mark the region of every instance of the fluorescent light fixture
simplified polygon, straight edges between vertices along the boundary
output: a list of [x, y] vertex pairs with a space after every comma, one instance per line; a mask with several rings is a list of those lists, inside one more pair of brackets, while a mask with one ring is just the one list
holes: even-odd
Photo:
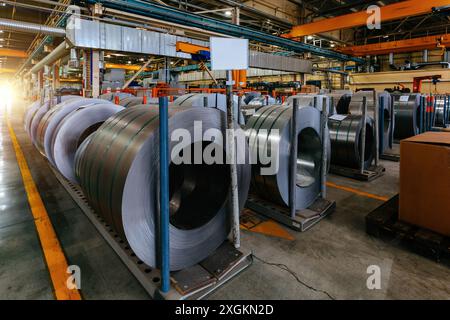
[[232, 14], [233, 13], [229, 10], [228, 10], [226, 11], [225, 12], [225, 16], [230, 17]]

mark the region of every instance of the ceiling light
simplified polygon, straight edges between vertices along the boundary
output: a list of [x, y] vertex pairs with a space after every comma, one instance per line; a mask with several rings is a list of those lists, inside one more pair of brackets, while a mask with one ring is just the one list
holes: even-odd
[[3, 30], [0, 30], [0, 34], [4, 32]]
[[389, 38], [389, 35], [385, 35], [385, 36], [382, 37], [386, 39]]
[[132, 62], [131, 61], [127, 61], [127, 64], [131, 64]]
[[140, 58], [139, 61], [143, 62], [145, 59], [144, 58]]
[[232, 14], [233, 13], [229, 10], [228, 10], [226, 11], [225, 12], [225, 16], [230, 17]]
[[308, 35], [307, 38], [308, 40], [312, 40], [314, 37], [312, 35]]

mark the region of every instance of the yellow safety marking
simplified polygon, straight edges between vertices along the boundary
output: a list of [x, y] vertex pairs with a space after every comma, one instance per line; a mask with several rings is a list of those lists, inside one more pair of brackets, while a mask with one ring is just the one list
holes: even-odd
[[242, 212], [241, 219], [240, 228], [244, 230], [263, 234], [276, 237], [281, 238], [292, 241], [296, 239], [293, 236], [277, 223], [269, 219], [268, 220], [264, 220], [259, 217], [252, 211], [248, 209], [244, 209], [243, 214]]
[[67, 272], [68, 264], [47, 212], [34, 181], [31, 174], [25, 158], [13, 129], [8, 118], [6, 120], [7, 124], [21, 174], [28, 200], [34, 220], [38, 235], [52, 282], [55, 296], [57, 300], [81, 300], [81, 295], [77, 289], [69, 289], [66, 283], [69, 275]]
[[330, 182], [328, 182], [325, 184], [329, 187], [330, 187], [342, 190], [356, 194], [362, 196], [378, 200], [383, 201], [385, 202], [389, 200], [389, 198], [369, 193], [352, 188], [338, 185]]

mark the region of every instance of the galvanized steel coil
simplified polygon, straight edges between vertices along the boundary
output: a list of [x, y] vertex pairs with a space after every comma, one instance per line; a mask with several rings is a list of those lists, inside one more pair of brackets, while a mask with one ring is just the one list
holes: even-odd
[[[252, 189], [264, 198], [284, 206], [289, 206], [289, 183], [290, 131], [293, 107], [275, 105], [263, 107], [249, 119], [246, 128], [246, 132], [253, 161], [257, 160], [252, 169]], [[296, 209], [300, 210], [306, 208], [314, 202], [320, 194], [321, 180], [322, 155], [321, 114], [319, 110], [310, 106], [301, 106], [298, 111], [297, 128], [298, 145], [297, 168], [296, 201]], [[259, 153], [270, 155], [278, 155], [278, 171], [268, 175], [261, 174], [261, 169], [268, 166], [262, 165], [259, 157]]]
[[[330, 132], [331, 146], [331, 164], [343, 167], [358, 169], [361, 167], [362, 131], [363, 117], [360, 115], [348, 115], [343, 119], [330, 118], [328, 124]], [[366, 116], [366, 133], [364, 163], [364, 169], [368, 169], [372, 163], [375, 153], [375, 140], [374, 123], [372, 118]]]
[[352, 96], [352, 94], [346, 93], [330, 93], [326, 95], [332, 100], [333, 104], [333, 109], [335, 112], [329, 114], [331, 115], [335, 113], [341, 114], [345, 114], [348, 113], [350, 103]]
[[[190, 107], [200, 107], [215, 108], [221, 111], [226, 113], [227, 109], [226, 102], [226, 96], [223, 94], [212, 93], [208, 94], [198, 93], [192, 93], [190, 94], [186, 94], [179, 97], [173, 102], [173, 106]], [[233, 95], [233, 111], [234, 115], [238, 115], [238, 97]], [[240, 124], [243, 124], [245, 120], [241, 112], [238, 119]]]
[[406, 139], [419, 133], [420, 111], [420, 106], [421, 94], [394, 94], [393, 97], [394, 101], [395, 123], [394, 138], [398, 140]]
[[36, 141], [36, 146], [41, 153], [54, 165], [55, 165], [51, 150], [51, 144], [56, 129], [60, 122], [69, 114], [75, 110], [83, 106], [89, 106], [108, 103], [108, 101], [100, 99], [93, 99], [81, 97], [77, 97], [62, 102], [49, 110], [42, 118], [37, 128]]
[[[77, 182], [74, 170], [74, 164], [75, 154], [78, 148], [85, 139], [110, 117], [123, 109], [123, 107], [112, 104], [108, 102], [107, 103], [81, 107], [69, 113], [56, 127], [52, 136], [51, 147], [51, 155], [55, 166], [64, 177], [73, 183]], [[102, 160], [107, 161], [107, 159]]]
[[446, 127], [450, 122], [450, 97], [444, 96], [436, 96], [435, 99], [435, 111], [434, 122], [434, 126], [439, 127]]
[[[77, 157], [76, 167], [78, 180], [88, 199], [99, 215], [123, 237], [127, 239], [131, 247], [138, 257], [149, 266], [158, 266], [156, 255], [155, 238], [155, 226], [158, 212], [159, 132], [159, 113], [157, 107], [145, 105], [125, 109], [107, 120], [93, 135], [89, 143], [84, 146], [85, 151]], [[225, 240], [229, 232], [229, 213], [230, 199], [229, 167], [225, 164], [176, 164], [170, 163], [170, 270], [179, 270], [193, 265], [204, 259]], [[191, 108], [169, 106], [169, 137], [176, 129], [185, 128], [194, 139], [189, 148], [194, 144], [204, 147], [213, 142], [193, 135], [195, 121], [202, 121], [202, 133], [211, 128], [219, 129], [224, 135], [226, 118], [224, 113], [212, 108]], [[247, 159], [246, 164], [237, 164], [239, 191], [239, 204], [242, 209], [246, 200], [250, 178], [250, 165]], [[248, 147], [243, 150], [237, 149], [237, 159], [248, 158]], [[171, 140], [169, 155], [179, 142]]]

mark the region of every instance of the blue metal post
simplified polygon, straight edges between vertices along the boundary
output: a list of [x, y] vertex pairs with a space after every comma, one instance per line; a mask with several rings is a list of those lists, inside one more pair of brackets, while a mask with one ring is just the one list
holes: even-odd
[[380, 123], [379, 128], [380, 126], [379, 138], [380, 144], [379, 153], [381, 156], [384, 152], [384, 97], [382, 96], [380, 97], [379, 114], [379, 121]]
[[168, 292], [170, 288], [170, 258], [169, 235], [169, 174], [168, 159], [169, 155], [168, 122], [168, 97], [159, 97], [159, 117], [160, 123], [159, 130], [160, 138], [159, 136], [160, 150], [160, 229], [160, 244], [161, 280], [161, 291], [164, 293]]

